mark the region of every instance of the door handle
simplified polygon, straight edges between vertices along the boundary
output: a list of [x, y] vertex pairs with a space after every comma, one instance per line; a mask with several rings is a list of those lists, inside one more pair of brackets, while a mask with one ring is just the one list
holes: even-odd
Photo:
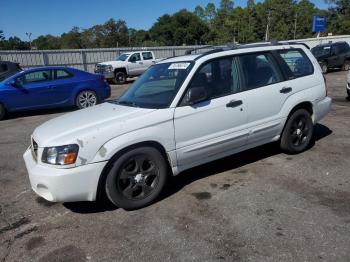
[[231, 107], [233, 108], [239, 106], [243, 104], [242, 100], [234, 100], [230, 101], [230, 102], [226, 104], [226, 107]]
[[143, 62], [139, 62], [139, 64], [143, 64]]
[[290, 87], [284, 87], [280, 90], [280, 94], [281, 93], [285, 94], [291, 92], [292, 90], [292, 88]]

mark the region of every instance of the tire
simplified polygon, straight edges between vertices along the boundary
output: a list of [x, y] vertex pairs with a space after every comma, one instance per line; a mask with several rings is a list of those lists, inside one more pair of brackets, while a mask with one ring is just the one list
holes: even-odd
[[350, 69], [350, 60], [346, 60], [343, 65], [342, 68], [343, 71], [349, 71]]
[[322, 71], [323, 74], [327, 74], [328, 72], [328, 66], [327, 62], [321, 62], [320, 64]]
[[108, 173], [106, 179], [105, 188], [106, 194], [111, 202], [117, 206], [129, 210], [141, 208], [150, 204], [158, 197], [165, 185], [168, 174], [168, 167], [166, 161], [161, 153], [157, 149], [150, 147], [139, 147], [141, 148], [132, 149], [116, 159]]
[[298, 109], [288, 119], [281, 136], [280, 146], [282, 150], [288, 153], [294, 154], [302, 152], [307, 149], [309, 145], [312, 140], [313, 132], [313, 123], [310, 114], [307, 110], [303, 109]]
[[114, 84], [118, 84], [119, 85], [124, 84], [126, 83], [126, 79], [127, 77], [125, 72], [121, 71], [116, 71], [115, 74], [115, 78], [112, 80]]
[[6, 111], [5, 107], [0, 103], [0, 120], [1, 120], [5, 117]]
[[76, 107], [80, 109], [81, 109], [93, 106], [97, 104], [97, 97], [95, 92], [90, 90], [84, 90], [80, 92], [79, 92], [76, 98], [75, 103]]

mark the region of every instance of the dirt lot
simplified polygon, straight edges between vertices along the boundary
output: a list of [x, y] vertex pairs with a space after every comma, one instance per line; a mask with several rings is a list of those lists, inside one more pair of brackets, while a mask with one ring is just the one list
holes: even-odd
[[[350, 261], [350, 117], [350, 102], [345, 100], [345, 72], [334, 72], [327, 75], [330, 96], [334, 98], [332, 112], [315, 128], [316, 143], [309, 151], [293, 156], [281, 153], [275, 145], [267, 145], [192, 169], [174, 178], [158, 202], [146, 208], [135, 211], [125, 211], [106, 204], [90, 203], [50, 203], [38, 197], [31, 191], [22, 156], [29, 143], [29, 138], [35, 127], [47, 120], [71, 110], [43, 111], [15, 114], [0, 123], [0, 260], [5, 261], [117, 261], [326, 261]], [[113, 97], [117, 97], [126, 86], [113, 86]]]

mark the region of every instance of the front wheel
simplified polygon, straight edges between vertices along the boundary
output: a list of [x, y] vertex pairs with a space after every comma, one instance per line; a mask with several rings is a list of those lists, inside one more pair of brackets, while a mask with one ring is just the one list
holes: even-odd
[[115, 160], [112, 167], [107, 175], [105, 187], [106, 193], [111, 202], [117, 206], [129, 210], [141, 208], [150, 204], [159, 196], [166, 182], [168, 169], [167, 166], [166, 161], [161, 153], [157, 149], [150, 147], [141, 147], [129, 151]]
[[350, 69], [350, 60], [346, 60], [343, 65], [342, 70], [345, 71], [349, 71]]
[[325, 62], [324, 62], [320, 63], [320, 64], [322, 71], [322, 73], [325, 74], [328, 72], [328, 64]]
[[295, 154], [304, 151], [309, 145], [313, 135], [313, 123], [310, 114], [307, 110], [303, 109], [298, 109], [288, 119], [282, 134], [281, 139], [280, 145], [281, 149], [289, 153]]
[[75, 103], [78, 108], [81, 109], [93, 106], [97, 104], [97, 97], [95, 91], [85, 90], [79, 93], [76, 98], [76, 102]]
[[114, 84], [125, 84], [126, 82], [127, 77], [125, 73], [126, 72], [121, 71], [117, 71], [116, 73], [115, 71], [115, 78], [113, 80]]

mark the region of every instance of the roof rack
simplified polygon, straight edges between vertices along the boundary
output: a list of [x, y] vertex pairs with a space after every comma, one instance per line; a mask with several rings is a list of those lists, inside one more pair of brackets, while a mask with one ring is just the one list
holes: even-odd
[[292, 45], [299, 44], [297, 45], [302, 45], [309, 49], [310, 49], [309, 46], [304, 43], [290, 41], [286, 42], [278, 42], [278, 41], [274, 39], [269, 42], [261, 42], [246, 44], [242, 44], [242, 45], [234, 43], [228, 43], [224, 45], [218, 46], [210, 45], [212, 46], [205, 46], [186, 50], [185, 54], [187, 55], [192, 54], [192, 52], [204, 49], [212, 48], [211, 50], [201, 53], [199, 53], [200, 55], [194, 59], [197, 60], [204, 56], [215, 53], [225, 51], [239, 49], [252, 48], [256, 47], [273, 46]]

